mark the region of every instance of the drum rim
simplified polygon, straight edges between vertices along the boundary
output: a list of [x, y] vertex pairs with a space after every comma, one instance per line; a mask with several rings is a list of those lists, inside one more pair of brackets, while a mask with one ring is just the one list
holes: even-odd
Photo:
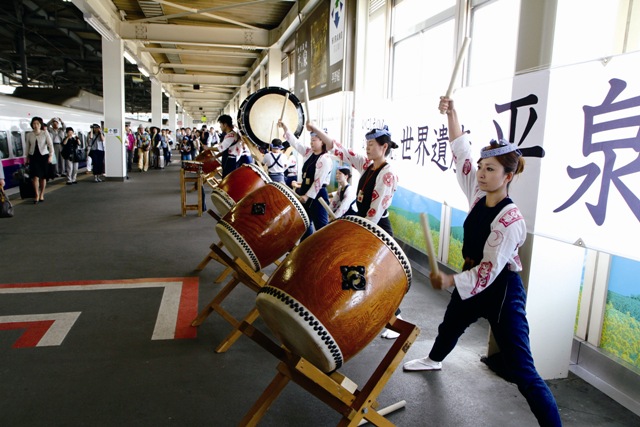
[[259, 260], [255, 253], [250, 246], [242, 236], [228, 223], [222, 219], [221, 219], [216, 226], [216, 228], [220, 227], [230, 235], [236, 242], [240, 247], [250, 261], [252, 268], [257, 272], [262, 268]]
[[310, 220], [307, 213], [299, 199], [294, 195], [292, 190], [286, 185], [279, 182], [271, 182], [267, 185], [271, 185], [275, 187], [285, 195], [292, 203], [302, 218], [306, 229], [310, 226]]
[[322, 353], [327, 361], [330, 368], [326, 372], [331, 372], [340, 368], [344, 362], [342, 351], [334, 338], [330, 332], [316, 316], [305, 306], [296, 299], [286, 292], [273, 286], [266, 285], [258, 291], [257, 299], [264, 298], [272, 298], [279, 302], [288, 308], [288, 312], [296, 313], [300, 319], [300, 323], [307, 327], [309, 334], [313, 339], [315, 334], [321, 343]]
[[272, 183], [272, 179], [266, 174], [262, 168], [252, 163], [246, 163], [241, 166], [245, 167], [249, 167], [253, 169], [254, 171], [258, 173], [262, 179], [266, 184]]
[[267, 147], [270, 145], [271, 141], [264, 142], [257, 137], [251, 128], [250, 124], [244, 120], [244, 114], [247, 108], [249, 108], [260, 98], [259, 94], [263, 92], [286, 95], [288, 92], [288, 97], [296, 107], [299, 113], [300, 123], [296, 129], [292, 133], [298, 139], [304, 130], [305, 122], [305, 113], [300, 100], [294, 93], [284, 88], [277, 86], [267, 86], [256, 91], [248, 96], [240, 105], [236, 119], [243, 134], [255, 145], [259, 147]]
[[227, 192], [216, 187], [217, 188], [212, 188], [212, 194], [211, 192], [212, 201], [215, 205], [215, 203], [213, 199], [214, 195], [220, 196], [219, 197], [219, 199], [225, 204], [226, 204], [229, 209], [229, 210], [235, 205], [236, 201], [231, 198]]
[[412, 272], [410, 263], [407, 256], [404, 253], [394, 238], [381, 228], [369, 220], [358, 216], [348, 215], [337, 219], [337, 221], [348, 221], [359, 225], [369, 230], [387, 245], [387, 246], [396, 257], [398, 261], [404, 269], [407, 280], [407, 293], [411, 287], [412, 277]]

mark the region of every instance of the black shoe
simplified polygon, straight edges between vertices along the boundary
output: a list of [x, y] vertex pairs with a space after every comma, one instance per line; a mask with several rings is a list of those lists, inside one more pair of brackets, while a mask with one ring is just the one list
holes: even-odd
[[78, 182], [77, 181], [73, 181], [72, 184], [77, 184]]
[[66, 182], [66, 185], [72, 185], [72, 182]]

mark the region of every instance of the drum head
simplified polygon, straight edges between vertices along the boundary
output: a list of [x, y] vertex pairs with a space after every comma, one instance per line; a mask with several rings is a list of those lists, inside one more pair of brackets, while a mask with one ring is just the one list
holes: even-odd
[[283, 121], [296, 137], [300, 136], [304, 128], [305, 116], [300, 100], [292, 93], [282, 87], [266, 87], [255, 92], [247, 97], [240, 107], [237, 122], [242, 133], [248, 137], [251, 142], [262, 148], [268, 148], [273, 138], [277, 138], [280, 133], [277, 127], [277, 123], [284, 109]]

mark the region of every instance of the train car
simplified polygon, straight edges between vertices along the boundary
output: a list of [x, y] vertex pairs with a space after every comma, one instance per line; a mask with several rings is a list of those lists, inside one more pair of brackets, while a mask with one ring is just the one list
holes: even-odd
[[[26, 136], [31, 130], [31, 119], [35, 116], [41, 117], [45, 123], [55, 117], [61, 118], [65, 127], [72, 127], [80, 139], [85, 145], [91, 124], [96, 123], [102, 124], [104, 120], [104, 115], [99, 113], [43, 103], [0, 94], [0, 157], [5, 177], [5, 188], [11, 188], [18, 185], [13, 175], [25, 163], [26, 151]], [[138, 125], [149, 126], [150, 123], [130, 118], [125, 118], [125, 122], [130, 123], [132, 129], [136, 129]], [[84, 167], [84, 162], [79, 166]]]

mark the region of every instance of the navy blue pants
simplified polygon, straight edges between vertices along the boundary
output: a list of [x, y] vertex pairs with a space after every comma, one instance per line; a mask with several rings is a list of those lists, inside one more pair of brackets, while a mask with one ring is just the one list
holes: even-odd
[[494, 283], [481, 293], [466, 300], [461, 299], [457, 290], [454, 290], [443, 320], [438, 329], [438, 335], [429, 356], [433, 361], [442, 361], [453, 349], [466, 328], [482, 317], [488, 320], [509, 374], [526, 400], [541, 426], [562, 426], [556, 402], [551, 392], [536, 370], [530, 349], [529, 336], [529, 328], [525, 313], [526, 294], [519, 275], [506, 269], [498, 277]]
[[301, 238], [302, 241], [311, 235], [313, 232], [318, 230], [328, 224], [328, 213], [317, 199], [322, 198], [328, 203], [328, 194], [326, 188], [322, 186], [315, 199], [308, 199], [304, 204], [305, 209], [309, 217], [310, 225]]

